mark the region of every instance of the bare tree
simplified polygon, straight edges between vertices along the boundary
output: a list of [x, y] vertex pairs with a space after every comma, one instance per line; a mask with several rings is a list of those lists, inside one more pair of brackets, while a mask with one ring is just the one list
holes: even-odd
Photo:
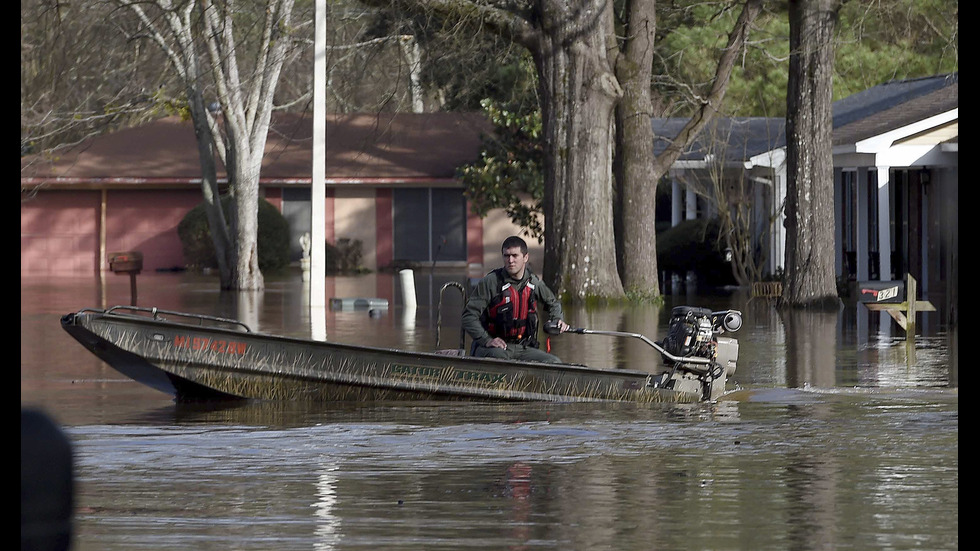
[[[139, 22], [132, 37], [148, 37], [164, 51], [183, 84], [197, 139], [202, 172], [202, 185], [218, 262], [222, 289], [259, 290], [264, 288], [264, 279], [259, 269], [257, 251], [257, 230], [259, 177], [273, 106], [273, 99], [290, 40], [293, 0], [269, 0], [259, 25], [260, 35], [251, 37], [255, 50], [239, 55], [248, 33], [235, 32], [234, 20], [241, 15], [233, 1], [191, 0], [180, 2], [157, 0], [136, 3], [118, 0], [120, 4], [136, 14]], [[232, 202], [228, 221], [224, 220], [218, 189], [215, 153], [225, 166]]]
[[622, 280], [626, 289], [639, 296], [655, 296], [660, 295], [655, 234], [656, 218], [656, 186], [685, 149], [714, 118], [721, 106], [738, 56], [745, 44], [750, 27], [761, 11], [761, 0], [745, 0], [715, 68], [715, 73], [705, 94], [696, 98], [694, 115], [661, 155], [654, 156], [651, 144], [655, 141], [651, 121], [653, 105], [665, 102], [663, 97], [651, 98], [651, 81], [655, 28], [655, 1], [635, 0], [629, 3], [630, 9], [625, 47], [616, 64], [617, 72], [626, 92], [617, 112], [622, 139], [618, 145], [622, 159], [622, 240], [620, 253]]
[[787, 99], [786, 133], [787, 137], [786, 260], [786, 277], [782, 298], [783, 304], [790, 307], [838, 308], [840, 300], [837, 295], [834, 262], [834, 208], [832, 142], [832, 79], [834, 63], [834, 33], [842, 0], [790, 0], [789, 5], [790, 27], [790, 56]]
[[755, 178], [745, 169], [744, 162], [748, 155], [747, 149], [749, 140], [746, 131], [735, 132], [740, 125], [751, 125], [749, 132], [765, 133], [773, 143], [771, 133], [777, 131], [769, 125], [752, 125], [752, 119], [715, 120], [701, 135], [707, 166], [703, 176], [696, 171], [687, 171], [680, 179], [706, 202], [718, 220], [719, 232], [716, 244], [718, 250], [727, 250], [730, 254], [732, 273], [737, 283], [744, 286], [764, 279], [767, 275], [767, 266], [771, 249], [769, 242], [774, 225], [779, 221], [784, 205], [772, 188], [772, 182]]
[[161, 57], [156, 51], [148, 52], [139, 45], [127, 43], [118, 35], [103, 3], [91, 2], [82, 5], [51, 0], [25, 0], [21, 5], [21, 127], [22, 155], [37, 153], [55, 154], [59, 150], [71, 147], [90, 137], [110, 130], [151, 120], [166, 106], [157, 101], [156, 90], [169, 79], [167, 72], [159, 69]]

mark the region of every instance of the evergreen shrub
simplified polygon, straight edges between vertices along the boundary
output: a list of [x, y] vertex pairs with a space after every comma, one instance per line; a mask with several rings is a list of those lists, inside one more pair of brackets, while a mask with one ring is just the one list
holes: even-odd
[[[258, 208], [258, 225], [257, 246], [259, 267], [263, 274], [273, 273], [289, 265], [289, 227], [288, 222], [274, 205], [260, 198]], [[216, 255], [211, 237], [205, 209], [206, 205], [202, 202], [190, 210], [180, 222], [177, 229], [181, 242], [186, 265], [191, 269], [217, 268]], [[220, 202], [227, 218], [231, 197], [223, 196]]]

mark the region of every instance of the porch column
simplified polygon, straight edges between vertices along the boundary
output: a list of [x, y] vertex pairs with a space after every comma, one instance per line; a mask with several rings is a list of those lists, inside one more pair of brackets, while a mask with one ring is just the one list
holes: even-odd
[[[930, 218], [929, 214], [931, 207], [929, 196], [929, 187], [931, 180], [931, 173], [921, 171], [919, 177], [921, 191], [919, 194], [921, 205], [919, 212], [919, 225], [922, 231], [921, 235], [920, 246], [921, 251], [919, 254], [920, 261], [919, 288], [925, 298], [930, 290], [929, 282], [930, 280], [930, 246], [933, 238], [930, 234]], [[910, 254], [916, 254], [912, 248], [910, 246]], [[935, 239], [939, 239], [938, 235]]]
[[697, 210], [696, 207], [697, 196], [693, 189], [689, 185], [685, 189], [685, 220], [691, 220], [695, 219]]
[[772, 274], [785, 265], [786, 221], [786, 214], [784, 206], [786, 198], [786, 166], [783, 162], [774, 173], [773, 177], [774, 189], [774, 206], [778, 213], [773, 224], [770, 266]]
[[835, 273], [839, 278], [843, 273], [843, 229], [842, 231], [843, 218], [841, 215], [841, 208], [844, 203], [842, 176], [842, 169], [839, 167], [834, 167], [834, 229]]
[[890, 223], [890, 204], [889, 197], [890, 183], [889, 179], [890, 167], [886, 166], [877, 168], [878, 174], [877, 188], [878, 208], [878, 243], [880, 263], [879, 268], [879, 279], [883, 281], [891, 279], [891, 269], [890, 258], [891, 246]]
[[869, 194], [868, 167], [857, 167], [857, 203], [855, 211], [856, 251], [855, 250], [856, 277], [857, 281], [867, 281], [869, 277], [869, 238], [868, 234], [869, 206]]
[[[760, 179], [756, 179], [747, 174], [745, 179], [751, 187], [752, 199], [751, 216], [751, 247], [754, 249], [763, 249], [769, 246], [768, 239], [763, 242], [764, 236], [771, 236], [771, 232], [767, 233], [769, 229], [769, 221], [771, 218], [767, 213], [772, 206], [772, 202], [767, 200], [765, 191], [766, 187]], [[772, 249], [769, 247], [770, 257], [768, 260], [768, 265], [764, 268], [769, 270], [771, 263], [771, 255]], [[768, 188], [771, 194], [775, 186], [774, 181]]]
[[684, 190], [683, 185], [679, 180], [678, 177], [681, 173], [680, 171], [671, 171], [671, 227], [675, 226], [683, 220], [682, 199]]

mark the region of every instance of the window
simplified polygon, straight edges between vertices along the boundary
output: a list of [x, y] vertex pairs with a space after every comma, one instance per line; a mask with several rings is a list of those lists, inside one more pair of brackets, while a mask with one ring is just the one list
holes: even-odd
[[462, 189], [439, 188], [394, 189], [392, 202], [393, 216], [393, 260], [398, 261], [421, 262], [454, 261], [466, 261], [466, 202]]

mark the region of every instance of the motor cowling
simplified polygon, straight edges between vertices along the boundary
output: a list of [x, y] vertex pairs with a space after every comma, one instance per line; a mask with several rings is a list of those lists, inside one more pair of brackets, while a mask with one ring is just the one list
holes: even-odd
[[696, 356], [708, 358], [713, 358], [715, 354], [713, 342], [714, 333], [711, 310], [706, 308], [682, 306], [672, 308], [667, 334], [663, 341], [663, 346], [666, 351], [675, 356]]

